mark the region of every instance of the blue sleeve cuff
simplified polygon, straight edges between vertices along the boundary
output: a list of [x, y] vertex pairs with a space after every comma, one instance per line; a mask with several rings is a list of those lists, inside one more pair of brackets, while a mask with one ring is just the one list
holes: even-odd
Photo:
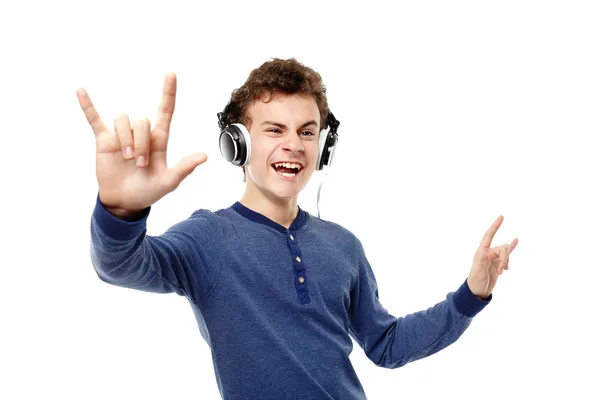
[[143, 232], [146, 228], [146, 223], [151, 207], [148, 207], [142, 211], [141, 217], [136, 221], [130, 222], [118, 218], [109, 213], [99, 199], [99, 194], [96, 199], [96, 204], [93, 213], [93, 218], [95, 219], [98, 226], [107, 236], [116, 240], [129, 240], [134, 238]]
[[453, 293], [453, 298], [455, 306], [459, 313], [471, 318], [475, 316], [489, 304], [492, 299], [492, 293], [486, 299], [481, 299], [472, 293], [467, 283], [467, 278], [465, 280], [456, 292]]

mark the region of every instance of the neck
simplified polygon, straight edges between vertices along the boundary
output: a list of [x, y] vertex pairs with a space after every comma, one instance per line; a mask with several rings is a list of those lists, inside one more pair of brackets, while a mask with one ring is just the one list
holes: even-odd
[[296, 218], [298, 214], [297, 200], [297, 196], [289, 198], [279, 198], [266, 195], [256, 188], [254, 190], [250, 187], [253, 185], [247, 185], [246, 190], [242, 198], [239, 202], [246, 207], [256, 212], [261, 214], [288, 229], [292, 223]]

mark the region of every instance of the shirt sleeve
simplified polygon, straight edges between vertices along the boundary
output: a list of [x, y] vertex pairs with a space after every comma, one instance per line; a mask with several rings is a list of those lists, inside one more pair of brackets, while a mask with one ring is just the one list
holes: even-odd
[[453, 343], [466, 331], [472, 320], [492, 299], [491, 295], [485, 299], [480, 299], [471, 292], [465, 280], [456, 291], [448, 293], [444, 300], [427, 309], [398, 318], [389, 314], [379, 301], [377, 282], [360, 241], [356, 238], [357, 244], [358, 275], [350, 295], [349, 319], [351, 336], [361, 345], [368, 358], [378, 366], [391, 369], [401, 367], [408, 363], [434, 354]]
[[146, 230], [147, 219], [150, 213], [150, 207], [144, 210], [138, 220], [131, 222], [120, 219], [109, 213], [97, 197], [91, 220], [91, 232], [90, 251], [92, 264], [99, 278], [104, 282], [121, 287], [156, 293], [174, 293], [187, 297], [196, 304], [206, 298], [215, 287], [220, 269], [220, 259], [222, 231], [215, 216], [209, 210], [200, 210], [193, 213], [189, 218], [170, 227], [164, 234], [156, 236], [147, 235]]

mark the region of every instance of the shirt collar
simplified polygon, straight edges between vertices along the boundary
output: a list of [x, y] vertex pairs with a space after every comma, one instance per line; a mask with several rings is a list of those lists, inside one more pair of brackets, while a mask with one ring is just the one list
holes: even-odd
[[[260, 223], [271, 227], [283, 233], [287, 233], [288, 229], [263, 215], [245, 206], [238, 201], [236, 201], [232, 206], [233, 209], [246, 218], [254, 222]], [[289, 228], [290, 231], [296, 231], [304, 226], [308, 219], [308, 213], [297, 206], [299, 211], [295, 219], [292, 223]]]

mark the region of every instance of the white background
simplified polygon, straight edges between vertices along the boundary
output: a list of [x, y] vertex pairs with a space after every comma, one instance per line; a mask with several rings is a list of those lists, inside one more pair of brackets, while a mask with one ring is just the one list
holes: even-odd
[[[153, 206], [147, 233], [158, 235], [199, 208], [220, 209], [242, 197], [242, 172], [219, 157], [217, 114], [253, 69], [272, 57], [293, 57], [320, 72], [326, 84], [330, 106], [341, 123], [335, 161], [321, 192], [320, 216], [349, 228], [361, 239], [379, 283], [381, 302], [396, 317], [424, 309], [442, 300], [465, 280], [481, 237], [499, 214], [506, 218], [492, 245], [520, 238], [508, 271], [500, 278], [491, 303], [458, 341], [438, 354], [393, 371], [375, 367], [356, 343], [351, 358], [370, 400], [397, 398], [496, 399], [556, 396], [583, 399], [598, 398], [597, 286], [600, 213], [598, 138], [600, 123], [600, 10], [594, 1], [455, 1], [388, 3], [370, 0], [362, 3], [231, 1], [201, 6], [200, 2], [5, 2], [0, 8], [1, 227], [0, 324], [0, 399], [219, 399], [210, 355], [185, 298], [115, 288], [98, 280], [89, 258], [89, 225], [96, 194], [94, 136], [77, 102], [76, 89], [84, 86], [108, 125], [118, 112], [155, 119], [165, 72], [176, 72], [179, 86], [169, 152], [171, 166], [187, 154], [203, 150], [210, 157], [179, 188]], [[316, 216], [316, 188], [323, 175], [316, 173], [298, 201], [301, 207]]]

